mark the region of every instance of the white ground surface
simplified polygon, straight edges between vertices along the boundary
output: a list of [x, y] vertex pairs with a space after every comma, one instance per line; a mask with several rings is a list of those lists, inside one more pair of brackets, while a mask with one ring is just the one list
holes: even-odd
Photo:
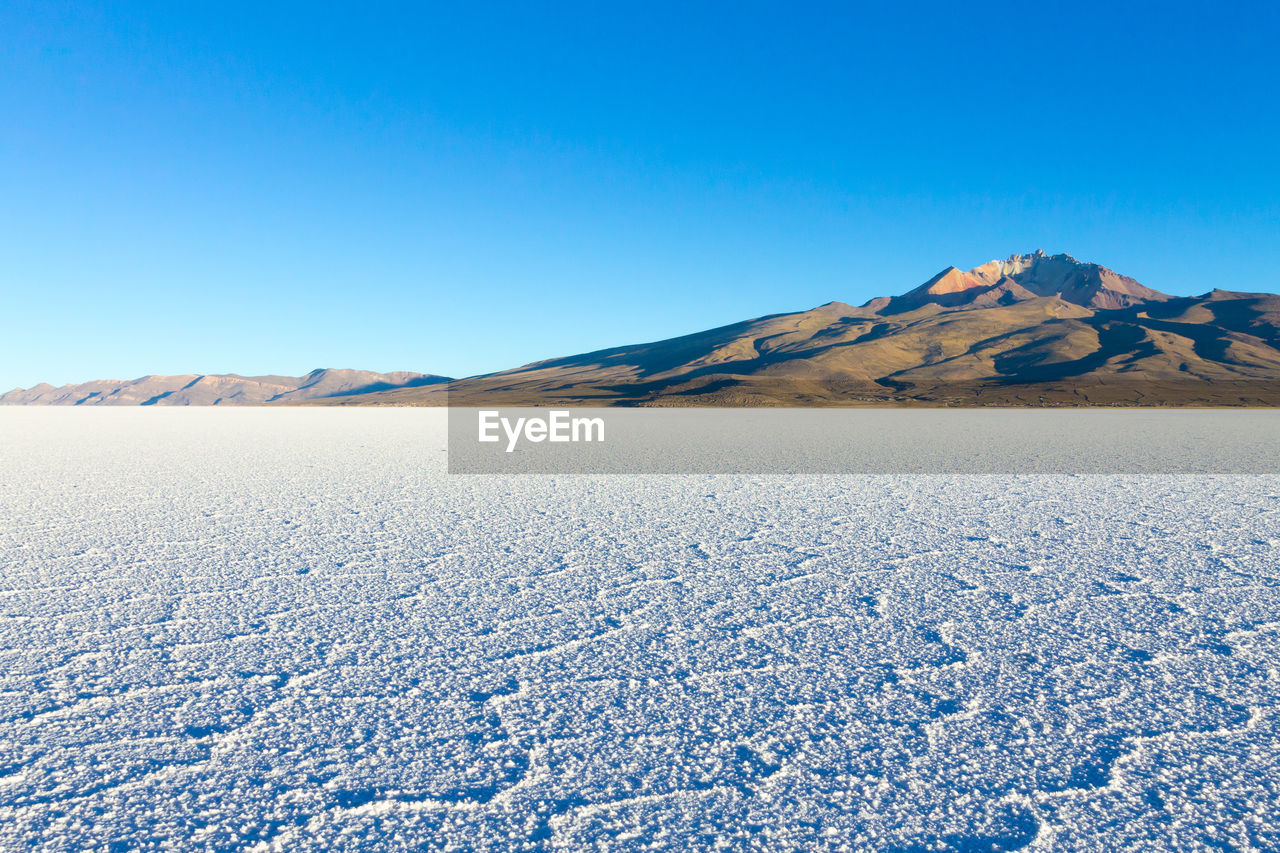
[[11, 410], [0, 415], [0, 849], [691, 849], [1280, 849], [1280, 481], [1273, 477], [446, 477], [442, 412], [418, 410]]

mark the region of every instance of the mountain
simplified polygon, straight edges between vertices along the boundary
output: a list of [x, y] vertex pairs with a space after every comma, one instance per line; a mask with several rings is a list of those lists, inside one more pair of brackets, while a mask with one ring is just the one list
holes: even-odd
[[579, 405], [701, 406], [956, 405], [1280, 405], [1280, 295], [1213, 290], [1196, 297], [1171, 297], [1100, 265], [1038, 251], [961, 270], [952, 266], [902, 295], [875, 298], [858, 307], [835, 301], [807, 311], [772, 315], [676, 338], [547, 360], [502, 372], [454, 380], [420, 374], [317, 370], [303, 377], [151, 376], [129, 382], [104, 381], [57, 388], [45, 385], [0, 395], [0, 404], [127, 405], [307, 404], [322, 405]]
[[0, 395], [0, 405], [256, 405], [323, 400], [407, 388], [423, 388], [447, 381], [445, 377], [406, 372], [384, 374], [357, 370], [317, 369], [301, 377], [277, 376], [202, 375], [148, 376], [129, 381], [101, 380], [58, 387], [43, 383], [28, 389], [17, 389]]
[[1142, 285], [1133, 279], [1096, 264], [1080, 262], [1066, 254], [1048, 256], [1040, 249], [1028, 255], [1015, 255], [1004, 261], [994, 260], [966, 272], [950, 267], [919, 287], [895, 299], [875, 300], [867, 304], [888, 308], [890, 313], [901, 313], [930, 303], [951, 306], [977, 303], [981, 305], [1008, 304], [1037, 296], [1048, 297], [1056, 296], [1069, 303], [1096, 309], [1116, 309], [1153, 301], [1166, 301], [1169, 297]]
[[1039, 251], [961, 271], [953, 266], [901, 296], [877, 298], [857, 307], [836, 301], [807, 311], [767, 316], [681, 337], [537, 362], [517, 369], [454, 381], [446, 385], [354, 395], [330, 403], [358, 405], [485, 405], [845, 405], [874, 404], [988, 405], [1280, 405], [1280, 295], [1215, 290], [1197, 297], [1170, 297], [1102, 266]]

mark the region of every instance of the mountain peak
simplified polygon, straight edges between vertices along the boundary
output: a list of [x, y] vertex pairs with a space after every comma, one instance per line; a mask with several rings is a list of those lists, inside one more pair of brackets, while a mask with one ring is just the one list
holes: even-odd
[[954, 266], [950, 266], [912, 292], [918, 291], [932, 295], [951, 294], [982, 286], [985, 282], [974, 277], [972, 273], [966, 273]]
[[886, 313], [898, 313], [915, 309], [931, 303], [944, 307], [981, 306], [991, 301], [979, 298], [998, 286], [1005, 301], [1041, 297], [1055, 297], [1082, 307], [1108, 309], [1123, 308], [1142, 302], [1167, 300], [1169, 296], [1142, 285], [1133, 279], [1096, 264], [1083, 262], [1066, 253], [1050, 255], [1041, 248], [1026, 254], [1014, 254], [1003, 260], [992, 260], [964, 272], [954, 266], [950, 266], [922, 285], [886, 303]]

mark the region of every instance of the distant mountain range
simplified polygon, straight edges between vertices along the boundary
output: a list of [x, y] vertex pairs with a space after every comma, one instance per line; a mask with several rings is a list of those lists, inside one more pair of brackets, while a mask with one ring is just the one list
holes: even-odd
[[166, 406], [213, 405], [252, 405], [312, 401], [373, 393], [393, 389], [421, 388], [446, 381], [445, 377], [406, 372], [384, 374], [354, 370], [317, 369], [301, 377], [278, 376], [274, 375], [246, 377], [233, 374], [149, 376], [127, 381], [103, 380], [58, 387], [41, 384], [29, 389], [16, 389], [0, 396], [0, 405], [162, 405]]
[[[767, 316], [681, 337], [538, 362], [507, 371], [455, 380], [412, 374], [357, 374], [351, 371], [318, 371], [298, 381], [277, 377], [150, 377], [130, 383], [95, 383], [56, 390], [45, 386], [0, 396], [0, 403], [85, 402], [187, 403], [305, 403], [329, 405], [475, 405], [812, 406], [835, 405], [1280, 405], [1280, 295], [1217, 290], [1195, 297], [1170, 297], [1100, 265], [1038, 251], [962, 271], [952, 266], [904, 295], [874, 298], [860, 307], [834, 302], [807, 311]], [[221, 382], [300, 383], [283, 389], [220, 393]], [[161, 379], [189, 381], [189, 386], [147, 391], [126, 390], [133, 385]], [[365, 376], [336, 387], [306, 381], [318, 374]], [[206, 379], [208, 387], [187, 395]]]

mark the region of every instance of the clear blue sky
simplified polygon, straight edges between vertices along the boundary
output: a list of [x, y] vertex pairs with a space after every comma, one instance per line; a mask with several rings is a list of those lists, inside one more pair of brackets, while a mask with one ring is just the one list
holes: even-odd
[[1211, 289], [1278, 290], [1280, 262], [1280, 14], [1275, 3], [1065, 3], [687, 4], [639, 3], [407, 5], [307, 3], [60, 3], [11, 0], [0, 5], [0, 387], [184, 372], [300, 373], [318, 366], [471, 374], [616, 344], [658, 339], [759, 315], [904, 291], [951, 263], [963, 267], [1038, 247], [1105, 264], [1157, 288], [1186, 295]]

